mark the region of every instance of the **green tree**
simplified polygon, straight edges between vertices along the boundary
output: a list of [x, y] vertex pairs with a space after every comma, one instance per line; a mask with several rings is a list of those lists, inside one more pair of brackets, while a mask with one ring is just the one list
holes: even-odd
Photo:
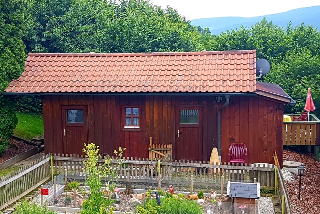
[[289, 51], [285, 56], [284, 60], [279, 63], [274, 64], [273, 68], [269, 74], [265, 78], [266, 81], [276, 83], [280, 85], [289, 95], [293, 97], [297, 103], [294, 107], [290, 106], [287, 106], [286, 111], [289, 112], [295, 112], [300, 113], [303, 111], [306, 99], [308, 88], [311, 88], [313, 100], [317, 108], [315, 112], [313, 112], [320, 116], [320, 90], [319, 86], [320, 82], [320, 55], [313, 56], [310, 50], [306, 49], [301, 49], [298, 51]]
[[[163, 51], [188, 51], [203, 50], [204, 46], [201, 41], [202, 36], [198, 29], [183, 17], [179, 15], [177, 11], [169, 7], [165, 9], [152, 5], [149, 1], [141, 0], [123, 0], [119, 1], [85, 0], [63, 1], [63, 9], [52, 11], [49, 9], [59, 5], [60, 1], [54, 0], [34, 0], [33, 9], [29, 10], [34, 18], [35, 27], [28, 31], [25, 35], [25, 39], [28, 51], [63, 52], [140, 52]], [[36, 11], [44, 11], [44, 14]], [[39, 1], [43, 4], [38, 5]]]
[[284, 29], [275, 25], [271, 22], [268, 22], [265, 18], [261, 21], [254, 25], [250, 29], [242, 26], [238, 29], [234, 29], [230, 31], [223, 32], [218, 36], [214, 37], [215, 42], [211, 43], [215, 46], [210, 47], [215, 50], [248, 50], [255, 49], [257, 52], [257, 58], [265, 58], [269, 60], [275, 60], [279, 58], [279, 56], [281, 60], [288, 49], [285, 36], [286, 36]]
[[[25, 14], [24, 9], [26, 5], [26, 1], [22, 0], [1, 0], [0, 9], [0, 93], [3, 92], [11, 80], [19, 77], [23, 69], [25, 58], [25, 46], [22, 40], [24, 26], [25, 24]], [[17, 119], [13, 110], [14, 103], [0, 95], [0, 155], [3, 153], [7, 146], [8, 142], [8, 138], [12, 133], [17, 123]]]
[[[320, 83], [319, 75], [320, 37], [320, 33], [311, 26], [301, 25], [294, 28], [290, 22], [286, 29], [277, 26], [265, 19], [249, 28], [241, 27], [238, 29], [224, 32], [217, 36], [213, 37], [214, 42], [210, 43], [212, 50], [229, 50], [256, 49], [257, 53], [257, 58], [264, 58], [270, 61], [271, 65], [271, 71], [264, 79], [264, 81], [275, 83], [280, 85], [298, 104], [294, 107], [286, 106], [287, 113], [294, 112], [302, 112], [304, 105], [308, 87], [312, 88], [313, 97], [315, 101], [315, 106], [320, 106], [319, 93], [317, 87]], [[320, 111], [316, 110], [317, 115], [320, 115]]]
[[64, 15], [71, 5], [71, 0], [29, 0], [27, 6], [27, 10], [25, 11], [25, 15], [28, 21], [26, 23], [26, 28], [24, 31], [23, 41], [25, 42], [27, 52], [48, 52], [48, 44], [50, 44], [50, 40], [46, 37], [45, 32], [49, 30], [47, 26], [49, 21], [57, 17]]

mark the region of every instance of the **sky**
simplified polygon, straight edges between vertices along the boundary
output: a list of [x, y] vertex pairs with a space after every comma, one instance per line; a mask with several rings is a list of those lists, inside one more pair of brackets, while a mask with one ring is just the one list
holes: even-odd
[[164, 8], [168, 5], [177, 10], [179, 14], [185, 17], [189, 20], [201, 18], [220, 17], [232, 16], [251, 17], [271, 14], [285, 12], [294, 9], [304, 7], [308, 7], [313, 6], [320, 5], [320, 0], [149, 0], [155, 5], [162, 6], [160, 7]]

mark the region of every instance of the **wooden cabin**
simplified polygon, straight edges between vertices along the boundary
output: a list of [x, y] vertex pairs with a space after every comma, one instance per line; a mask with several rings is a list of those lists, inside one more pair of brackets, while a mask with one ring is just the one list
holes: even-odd
[[234, 142], [245, 143], [248, 149], [248, 162], [273, 163], [273, 156], [276, 150], [282, 166], [282, 128], [284, 105], [290, 102], [291, 98], [278, 85], [256, 81], [256, 50], [245, 51], [217, 51], [162, 53], [122, 53], [118, 54], [90, 53], [77, 54], [45, 53], [29, 53], [24, 71], [19, 79], [12, 81], [6, 90], [6, 95], [41, 95], [43, 102], [45, 145], [45, 153], [70, 153], [81, 154], [84, 143], [93, 142], [100, 146], [101, 154], [112, 154], [119, 146], [127, 148], [124, 156], [148, 158], [150, 145], [170, 145], [172, 149], [172, 159], [179, 159], [209, 161], [212, 148], [217, 148], [222, 162], [227, 161], [228, 147]]

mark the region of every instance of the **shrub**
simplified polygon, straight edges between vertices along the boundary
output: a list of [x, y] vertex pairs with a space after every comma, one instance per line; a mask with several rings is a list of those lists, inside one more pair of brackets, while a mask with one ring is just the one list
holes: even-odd
[[197, 195], [199, 199], [203, 199], [204, 197], [204, 193], [201, 189], [200, 191]]
[[3, 152], [4, 152], [8, 145], [8, 138], [13, 134], [13, 130], [16, 126], [18, 121], [14, 111], [12, 107], [14, 104], [8, 99], [4, 99], [0, 94], [0, 156], [1, 156]]
[[65, 203], [68, 205], [71, 203], [72, 199], [70, 195], [67, 195], [65, 199]]
[[16, 111], [21, 112], [37, 114], [42, 114], [43, 112], [42, 105], [42, 101], [40, 97], [41, 96], [17, 96], [15, 102], [16, 104], [15, 109]]
[[72, 190], [76, 189], [77, 191], [78, 187], [79, 189], [80, 183], [76, 181], [73, 181], [69, 183], [68, 186], [69, 189]]
[[28, 201], [24, 201], [19, 205], [17, 206], [15, 211], [14, 214], [55, 214], [55, 212], [51, 211], [44, 206], [45, 207], [41, 207], [33, 203], [27, 202]]
[[112, 193], [115, 186], [114, 182], [117, 177], [117, 173], [122, 163], [123, 163], [122, 156], [123, 149], [119, 146], [119, 151], [113, 151], [118, 158], [118, 164], [112, 165], [112, 158], [108, 157], [105, 157], [105, 164], [97, 164], [100, 157], [99, 153], [99, 147], [92, 143], [85, 146], [84, 151], [88, 157], [84, 164], [85, 165], [84, 172], [87, 176], [86, 185], [90, 187], [90, 193], [89, 197], [85, 200], [83, 204], [81, 214], [112, 214], [114, 209], [111, 205], [115, 202], [111, 197], [111, 193], [105, 198], [105, 193], [102, 188], [102, 178], [109, 179], [109, 181], [106, 185], [106, 188], [109, 188]]
[[157, 206], [156, 199], [147, 200], [145, 205], [143, 206], [139, 206], [136, 208], [136, 212], [140, 214], [169, 214], [167, 213], [174, 214], [202, 214], [202, 210], [199, 206], [196, 201], [190, 200], [188, 200], [184, 198], [178, 197], [180, 198], [172, 197], [168, 197], [164, 198], [161, 198], [161, 206]]

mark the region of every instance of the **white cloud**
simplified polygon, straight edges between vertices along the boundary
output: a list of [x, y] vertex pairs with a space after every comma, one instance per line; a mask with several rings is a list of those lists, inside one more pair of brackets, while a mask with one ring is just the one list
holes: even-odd
[[175, 9], [177, 9], [179, 13], [185, 17], [190, 20], [200, 18], [218, 17], [235, 16], [250, 17], [278, 13], [302, 7], [307, 7], [311, 6], [320, 5], [320, 0], [307, 0], [303, 1], [299, 0], [258, 0], [149, 0], [154, 4], [160, 6], [164, 8], [168, 5]]

